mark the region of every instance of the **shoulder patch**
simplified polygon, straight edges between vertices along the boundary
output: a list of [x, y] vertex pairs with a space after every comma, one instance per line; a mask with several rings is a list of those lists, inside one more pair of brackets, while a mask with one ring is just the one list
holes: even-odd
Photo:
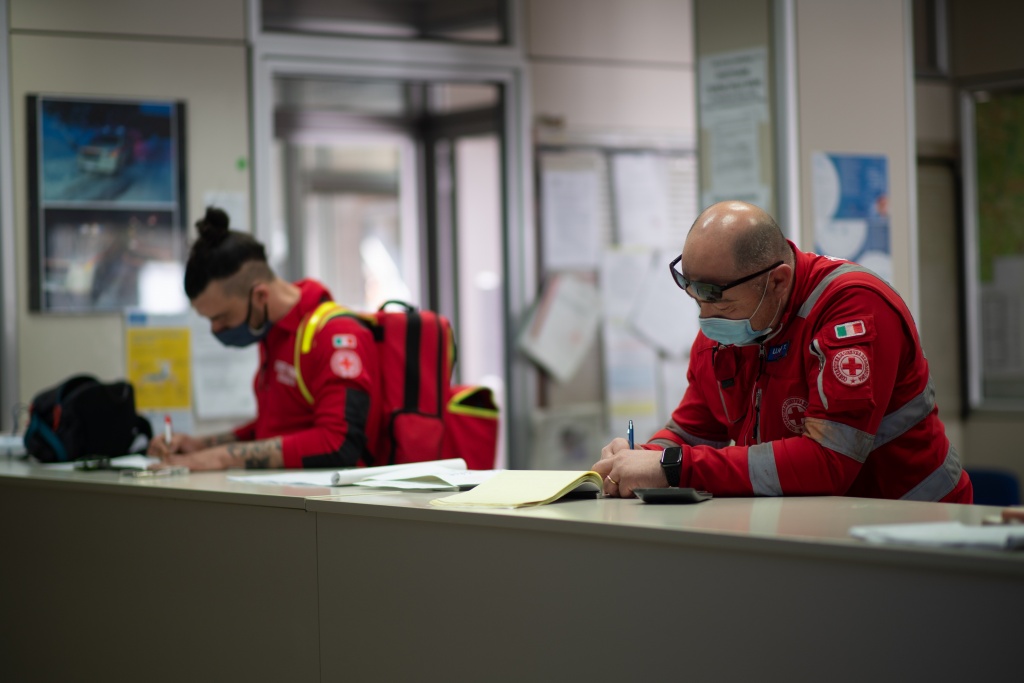
[[835, 377], [843, 384], [849, 386], [857, 386], [867, 381], [870, 375], [870, 369], [868, 357], [864, 352], [856, 348], [848, 348], [840, 351], [833, 357], [832, 368]]
[[355, 335], [351, 334], [339, 334], [332, 337], [332, 345], [334, 349], [349, 348], [357, 348], [357, 339]]
[[837, 339], [842, 339], [866, 335], [867, 331], [867, 327], [862, 319], [837, 325], [833, 328]]
[[341, 349], [334, 352], [330, 360], [330, 366], [333, 373], [339, 377], [346, 379], [352, 379], [358, 377], [362, 372], [362, 363], [361, 359], [357, 353], [348, 349]]

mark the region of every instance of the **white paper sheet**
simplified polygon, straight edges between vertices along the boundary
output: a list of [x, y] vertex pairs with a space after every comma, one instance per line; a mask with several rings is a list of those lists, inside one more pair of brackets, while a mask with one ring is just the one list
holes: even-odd
[[670, 200], [671, 192], [667, 158], [663, 155], [651, 153], [630, 154], [620, 153], [612, 156], [612, 174], [615, 212], [620, 244], [628, 245], [632, 244], [659, 247], [668, 246], [679, 239], [672, 223], [670, 213]]
[[967, 526], [960, 522], [936, 522], [930, 523], [873, 525], [852, 527], [849, 532], [852, 537], [873, 543], [938, 547], [960, 547], [1005, 550], [1024, 547], [1024, 525], [1016, 525]]
[[671, 279], [667, 266], [677, 254], [668, 250], [656, 253], [644, 272], [641, 285], [629, 316], [629, 325], [642, 339], [671, 357], [680, 358], [688, 354], [699, 329], [699, 310], [690, 299]]
[[550, 280], [519, 338], [519, 348], [559, 381], [564, 382], [575, 374], [586, 352], [594, 340], [600, 318], [600, 301], [596, 286], [572, 274], [562, 274]]
[[606, 320], [626, 321], [634, 302], [639, 293], [644, 279], [636, 275], [646, 271], [652, 259], [652, 252], [648, 247], [632, 247], [610, 248], [605, 251], [601, 260], [600, 283], [603, 313]]
[[605, 395], [607, 407], [607, 433], [611, 436], [625, 437], [628, 421], [633, 420], [637, 443], [643, 443], [665, 421], [659, 417], [656, 394], [658, 362], [655, 350], [622, 325], [608, 322], [602, 326], [603, 339]]
[[200, 419], [210, 420], [253, 417], [256, 412], [255, 397], [252, 390], [252, 383], [259, 361], [257, 344], [244, 348], [226, 348], [211, 334], [209, 321], [193, 312], [188, 319], [191, 331], [193, 396], [196, 416]]
[[594, 169], [581, 169], [574, 170], [546, 169], [542, 171], [542, 240], [544, 263], [548, 270], [575, 269], [591, 269], [597, 267], [601, 244], [601, 226], [599, 211], [601, 197], [598, 170]]

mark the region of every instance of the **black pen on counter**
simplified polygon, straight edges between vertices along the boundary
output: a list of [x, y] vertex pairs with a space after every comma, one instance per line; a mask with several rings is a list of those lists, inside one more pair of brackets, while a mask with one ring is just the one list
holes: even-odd
[[627, 435], [629, 447], [630, 451], [634, 449], [634, 428], [633, 421], [630, 419], [628, 422]]

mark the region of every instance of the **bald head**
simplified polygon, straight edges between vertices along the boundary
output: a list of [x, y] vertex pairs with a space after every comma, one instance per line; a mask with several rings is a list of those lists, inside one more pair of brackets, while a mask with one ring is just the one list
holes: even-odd
[[769, 214], [757, 206], [739, 201], [723, 201], [710, 206], [699, 215], [688, 233], [684, 249], [684, 268], [694, 268], [699, 271], [716, 270], [722, 276], [748, 273], [768, 266], [778, 261], [791, 262], [792, 253], [781, 229]]

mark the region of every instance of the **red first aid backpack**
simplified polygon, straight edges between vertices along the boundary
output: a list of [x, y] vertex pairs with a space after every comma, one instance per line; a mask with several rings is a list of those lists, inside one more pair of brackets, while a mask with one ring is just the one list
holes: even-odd
[[[312, 346], [312, 340], [328, 321], [339, 316], [353, 317], [373, 333], [380, 371], [374, 398], [381, 402], [383, 419], [376, 444], [367, 444], [373, 457], [371, 465], [386, 465], [462, 457], [470, 469], [489, 469], [494, 467], [498, 435], [498, 412], [490, 388], [479, 386], [450, 386], [455, 357], [455, 345], [450, 323], [445, 317], [431, 311], [420, 311], [405, 303], [389, 300], [375, 313], [356, 312], [332, 302], [323, 303], [302, 321], [296, 340], [295, 367], [298, 387], [309, 402], [313, 401], [302, 378], [301, 360]], [[390, 304], [401, 306], [399, 311], [384, 310]]]

